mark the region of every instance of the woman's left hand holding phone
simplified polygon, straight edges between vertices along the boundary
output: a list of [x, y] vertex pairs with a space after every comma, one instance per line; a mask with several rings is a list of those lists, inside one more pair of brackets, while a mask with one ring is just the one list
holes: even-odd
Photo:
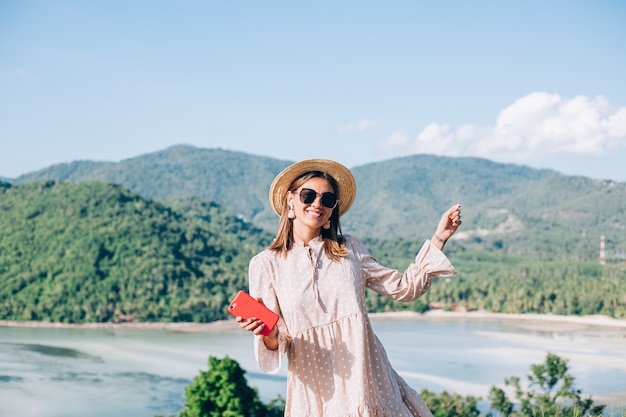
[[[235, 319], [239, 324], [241, 328], [250, 331], [254, 334], [258, 336], [262, 335], [262, 332], [266, 325], [260, 320], [255, 317], [253, 317], [246, 319], [240, 316], [236, 316]], [[278, 332], [277, 330], [278, 326], [274, 326], [274, 327], [268, 336], [262, 336], [264, 344], [268, 349], [273, 350], [278, 350]], [[258, 301], [263, 304], [262, 300], [259, 297]]]

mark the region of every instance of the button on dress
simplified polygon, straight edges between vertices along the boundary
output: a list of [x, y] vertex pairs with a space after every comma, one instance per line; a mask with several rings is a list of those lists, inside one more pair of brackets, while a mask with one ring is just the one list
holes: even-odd
[[370, 254], [360, 240], [345, 234], [347, 255], [337, 262], [332, 261], [324, 254], [322, 237], [318, 237], [306, 244], [298, 243], [284, 257], [266, 249], [251, 259], [249, 267], [249, 283], [251, 295], [262, 299], [266, 306], [279, 314], [278, 330], [279, 346], [277, 350], [267, 349], [259, 335], [254, 338], [255, 357], [260, 367], [266, 373], [278, 373], [286, 353], [288, 359], [288, 372], [285, 417], [399, 417], [432, 416], [420, 396], [392, 368], [382, 345], [374, 333], [366, 310], [365, 287], [396, 300], [413, 301], [427, 291], [432, 282], [432, 277], [453, 275], [456, 271], [444, 254], [428, 240], [423, 245], [412, 264], [403, 273], [383, 266]]

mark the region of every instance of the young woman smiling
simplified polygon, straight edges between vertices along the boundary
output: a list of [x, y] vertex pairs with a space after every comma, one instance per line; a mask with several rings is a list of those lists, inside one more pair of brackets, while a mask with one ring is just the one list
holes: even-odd
[[293, 164], [277, 175], [270, 188], [270, 204], [280, 218], [276, 238], [272, 245], [251, 259], [249, 270], [249, 293], [279, 315], [278, 324], [267, 337], [260, 334], [265, 325], [259, 320], [236, 318], [242, 328], [255, 334], [255, 353], [257, 361], [264, 372], [275, 373], [280, 369], [285, 353], [288, 358], [288, 376], [285, 417], [397, 417], [432, 416], [419, 395], [392, 368], [382, 345], [372, 330], [365, 303], [365, 289], [369, 288], [395, 300], [411, 302], [428, 290], [433, 278], [455, 274], [455, 270], [442, 251], [445, 244], [461, 224], [460, 204], [453, 205], [442, 216], [431, 239], [425, 241], [412, 264], [403, 273], [380, 264], [355, 237], [342, 234], [339, 219], [351, 207], [356, 195], [356, 183], [350, 171], [339, 163], [324, 159], [310, 159]]

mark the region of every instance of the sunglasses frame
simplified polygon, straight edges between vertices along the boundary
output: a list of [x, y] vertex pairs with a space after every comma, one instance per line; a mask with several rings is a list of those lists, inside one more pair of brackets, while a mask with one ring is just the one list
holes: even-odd
[[[329, 209], [333, 209], [337, 207], [339, 201], [336, 194], [332, 192], [326, 192], [319, 194], [315, 190], [308, 188], [302, 188], [298, 193], [300, 200], [303, 204], [312, 204], [320, 196], [320, 202], [322, 206]], [[331, 195], [335, 199], [335, 203], [332, 207], [325, 204], [324, 199], [326, 195]], [[307, 202], [307, 198], [303, 197], [303, 192], [306, 192], [310, 197], [313, 193], [315, 195], [313, 199]]]

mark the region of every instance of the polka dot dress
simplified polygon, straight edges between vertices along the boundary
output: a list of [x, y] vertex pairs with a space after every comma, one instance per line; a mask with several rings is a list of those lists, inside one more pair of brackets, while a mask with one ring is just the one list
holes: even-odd
[[347, 256], [334, 263], [324, 254], [322, 237], [312, 240], [308, 245], [298, 244], [284, 257], [265, 250], [251, 260], [249, 270], [250, 293], [255, 297], [260, 297], [269, 308], [279, 313], [279, 348], [275, 352], [266, 348], [260, 337], [255, 337], [255, 353], [258, 364], [264, 372], [275, 373], [279, 371], [286, 353], [288, 360], [288, 376], [285, 417], [395, 417], [432, 416], [421, 398], [392, 368], [382, 345], [373, 332], [365, 305], [365, 287], [396, 300], [411, 302], [427, 291], [432, 282], [432, 277], [452, 275], [457, 272], [442, 252], [428, 241], [424, 243], [415, 260], [404, 273], [382, 266], [369, 253], [360, 241], [348, 235], [346, 239]]

